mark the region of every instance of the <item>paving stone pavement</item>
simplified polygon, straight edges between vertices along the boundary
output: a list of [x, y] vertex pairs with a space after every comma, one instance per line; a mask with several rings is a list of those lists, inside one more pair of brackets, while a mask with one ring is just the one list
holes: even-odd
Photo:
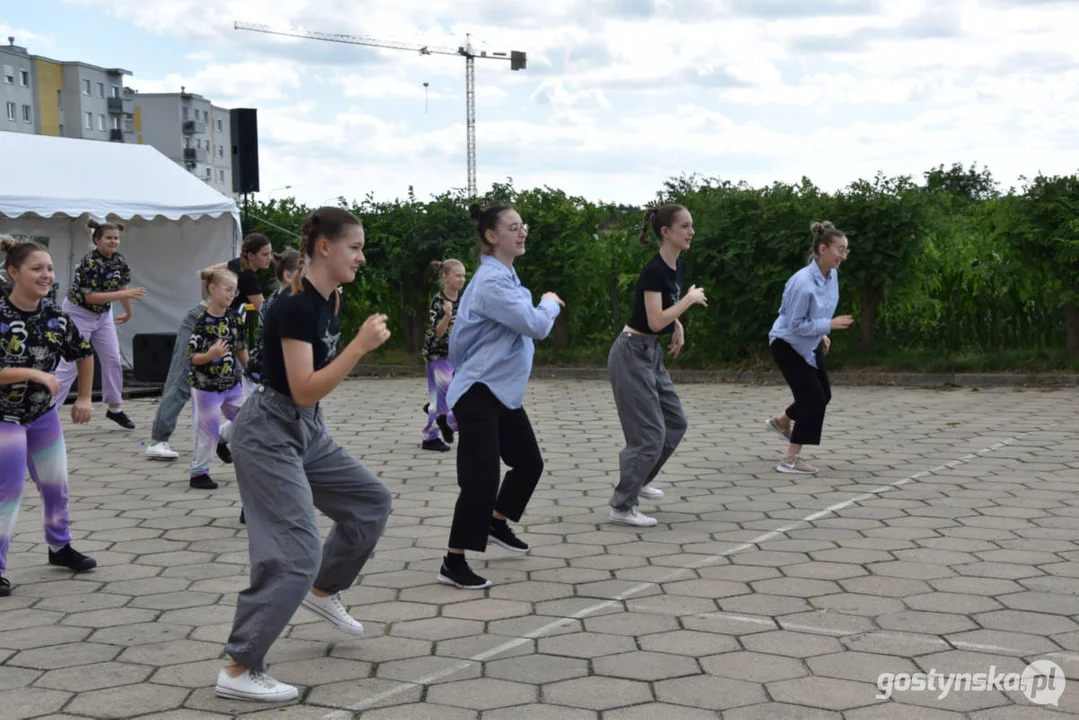
[[[46, 565], [37, 494], [28, 489], [8, 562], [16, 594], [0, 601], [0, 717], [208, 720], [212, 718], [518, 720], [530, 719], [899, 718], [1037, 719], [1079, 714], [1079, 470], [1073, 416], [1077, 389], [926, 390], [838, 387], [826, 427], [825, 446], [806, 455], [822, 468], [819, 477], [782, 475], [772, 469], [784, 445], [761, 424], [789, 400], [785, 387], [687, 384], [680, 387], [691, 430], [656, 484], [668, 494], [662, 504], [642, 503], [660, 522], [652, 530], [612, 526], [604, 521], [622, 437], [606, 383], [541, 379], [532, 383], [526, 400], [546, 461], [545, 474], [520, 530], [534, 550], [522, 558], [495, 548], [472, 561], [495, 585], [482, 593], [452, 589], [434, 583], [456, 496], [454, 456], [419, 450], [425, 387], [420, 379], [351, 379], [324, 403], [332, 434], [385, 480], [396, 498], [387, 531], [360, 582], [343, 597], [368, 630], [366, 638], [344, 637], [302, 609], [270, 654], [271, 674], [302, 687], [301, 701], [281, 708], [221, 700], [212, 693], [238, 590], [246, 586], [247, 545], [232, 468], [213, 466], [219, 491], [190, 490], [185, 477], [192, 432], [186, 413], [172, 444], [186, 456], [173, 463], [150, 462], [142, 456], [155, 405], [148, 399], [126, 404], [139, 429], [128, 434], [97, 419], [88, 426], [67, 426], [75, 546], [99, 559], [97, 571], [77, 577]], [[1058, 662], [1071, 682], [1056, 705], [1035, 706], [1019, 690], [939, 693], [895, 691], [889, 700], [877, 698], [879, 673], [1018, 672], [1039, 657]]]

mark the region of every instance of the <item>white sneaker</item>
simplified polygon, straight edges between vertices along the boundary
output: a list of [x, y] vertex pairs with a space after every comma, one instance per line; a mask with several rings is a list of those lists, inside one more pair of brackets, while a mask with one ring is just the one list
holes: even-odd
[[638, 494], [639, 498], [655, 501], [661, 501], [664, 497], [664, 493], [662, 490], [655, 488], [650, 485], [645, 485], [640, 490]]
[[326, 597], [318, 597], [309, 591], [307, 595], [302, 602], [302, 607], [326, 620], [336, 628], [350, 635], [359, 636], [364, 635], [364, 629], [361, 623], [351, 616], [341, 601], [339, 592]]
[[217, 695], [224, 698], [262, 702], [285, 702], [297, 699], [298, 691], [296, 687], [282, 683], [266, 674], [248, 669], [237, 677], [231, 677], [223, 668], [219, 673], [215, 689]]
[[635, 505], [630, 510], [622, 511], [612, 508], [610, 509], [609, 518], [609, 522], [616, 524], [620, 524], [641, 527], [651, 527], [657, 525], [657, 520], [653, 517], [648, 516], [641, 514]]
[[804, 461], [797, 455], [793, 460], [782, 459], [776, 470], [782, 473], [812, 475], [818, 473], [818, 469]]
[[152, 459], [173, 460], [179, 457], [177, 453], [171, 449], [168, 442], [164, 441], [152, 444], [146, 449], [146, 456]]

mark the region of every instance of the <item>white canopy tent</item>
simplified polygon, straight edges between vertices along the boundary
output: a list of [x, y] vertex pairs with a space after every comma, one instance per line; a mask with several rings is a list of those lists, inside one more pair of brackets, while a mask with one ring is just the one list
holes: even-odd
[[120, 250], [132, 269], [132, 286], [146, 286], [148, 295], [134, 303], [133, 319], [117, 328], [126, 367], [132, 363], [132, 338], [139, 333], [175, 333], [187, 311], [199, 302], [200, 292], [197, 270], [239, 255], [241, 234], [237, 204], [149, 146], [0, 132], [0, 234], [28, 236], [47, 244], [54, 258], [59, 299], [67, 292], [74, 267], [92, 247], [87, 222], [91, 218], [125, 223]]

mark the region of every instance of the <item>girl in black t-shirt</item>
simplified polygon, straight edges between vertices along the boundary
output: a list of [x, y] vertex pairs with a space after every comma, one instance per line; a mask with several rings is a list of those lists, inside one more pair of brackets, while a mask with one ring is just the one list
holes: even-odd
[[56, 404], [60, 384], [53, 373], [62, 358], [76, 364], [79, 378], [79, 395], [70, 413], [75, 424], [90, 421], [93, 363], [91, 346], [82, 338], [73, 320], [53, 304], [42, 304], [55, 279], [50, 252], [35, 243], [4, 239], [0, 247], [6, 255], [5, 266], [13, 285], [10, 294], [0, 298], [0, 598], [10, 595], [13, 587], [3, 573], [28, 470], [41, 495], [49, 563], [81, 572], [95, 568], [96, 561], [72, 549], [68, 510], [68, 479], [66, 449]]
[[273, 255], [276, 276], [279, 283], [278, 289], [264, 301], [258, 311], [258, 322], [253, 335], [253, 341], [249, 348], [249, 361], [246, 366], [243, 381], [244, 398], [246, 399], [255, 389], [262, 378], [262, 353], [261, 348], [264, 324], [275, 301], [291, 293], [291, 285], [299, 270], [300, 252], [294, 248], [290, 247]]
[[195, 424], [194, 451], [190, 469], [190, 487], [201, 489], [216, 489], [219, 485], [208, 475], [214, 447], [223, 461], [229, 462], [233, 459], [222, 441], [221, 414], [231, 421], [235, 418], [244, 399], [241, 381], [243, 364], [247, 364], [248, 354], [240, 321], [230, 303], [236, 292], [236, 276], [228, 270], [204, 270], [202, 276], [207, 297], [206, 306], [196, 320], [189, 341], [187, 353], [191, 366], [189, 380]]
[[[369, 316], [354, 339], [340, 350], [339, 285], [353, 281], [363, 260], [364, 232], [359, 220], [339, 208], [319, 208], [302, 225], [301, 264], [290, 295], [276, 300], [263, 328], [262, 382], [242, 407], [234, 425], [232, 444], [237, 481], [246, 516], [250, 557], [250, 587], [239, 594], [233, 628], [225, 650], [232, 660], [218, 673], [216, 693], [225, 698], [271, 702], [296, 699], [297, 689], [266, 676], [266, 653], [301, 605], [342, 632], [355, 636], [363, 633], [363, 626], [350, 616], [339, 595], [352, 585], [381, 536], [390, 510], [391, 495], [381, 481], [328, 436], [319, 404], [364, 356], [389, 339], [385, 315]], [[323, 547], [315, 512], [317, 508], [335, 521]]]
[[649, 486], [682, 439], [687, 427], [686, 419], [672, 381], [664, 365], [659, 335], [672, 334], [669, 352], [676, 358], [685, 344], [684, 330], [678, 319], [693, 304], [707, 305], [704, 291], [694, 285], [682, 296], [684, 269], [681, 253], [689, 248], [694, 234], [691, 214], [678, 204], [667, 204], [647, 211], [639, 238], [642, 245], [650, 245], [647, 234], [650, 229], [660, 243], [659, 252], [642, 268], [634, 292], [634, 305], [628, 322], [613, 344], [608, 359], [610, 380], [626, 443], [620, 454], [619, 481], [610, 502], [609, 522], [640, 527], [654, 527], [656, 519], [639, 513], [638, 497], [659, 501], [663, 491]]

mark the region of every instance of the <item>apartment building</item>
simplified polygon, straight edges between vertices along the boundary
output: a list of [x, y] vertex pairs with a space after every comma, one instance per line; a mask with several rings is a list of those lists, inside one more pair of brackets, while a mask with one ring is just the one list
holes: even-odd
[[180, 93], [145, 93], [131, 92], [126, 96], [132, 101], [135, 117], [135, 142], [152, 145], [168, 157], [183, 166], [223, 194], [232, 195], [232, 168], [230, 110], [212, 105], [211, 101], [198, 94], [188, 92], [182, 87]]
[[134, 142], [132, 105], [123, 101], [124, 78], [132, 72], [119, 68], [103, 68], [85, 63], [58, 61], [30, 54], [26, 48], [15, 45], [14, 37], [9, 37], [7, 46], [0, 47], [0, 65], [4, 73], [0, 81], [0, 102], [4, 109], [4, 115], [0, 115], [0, 130], [86, 139], [125, 142]]

